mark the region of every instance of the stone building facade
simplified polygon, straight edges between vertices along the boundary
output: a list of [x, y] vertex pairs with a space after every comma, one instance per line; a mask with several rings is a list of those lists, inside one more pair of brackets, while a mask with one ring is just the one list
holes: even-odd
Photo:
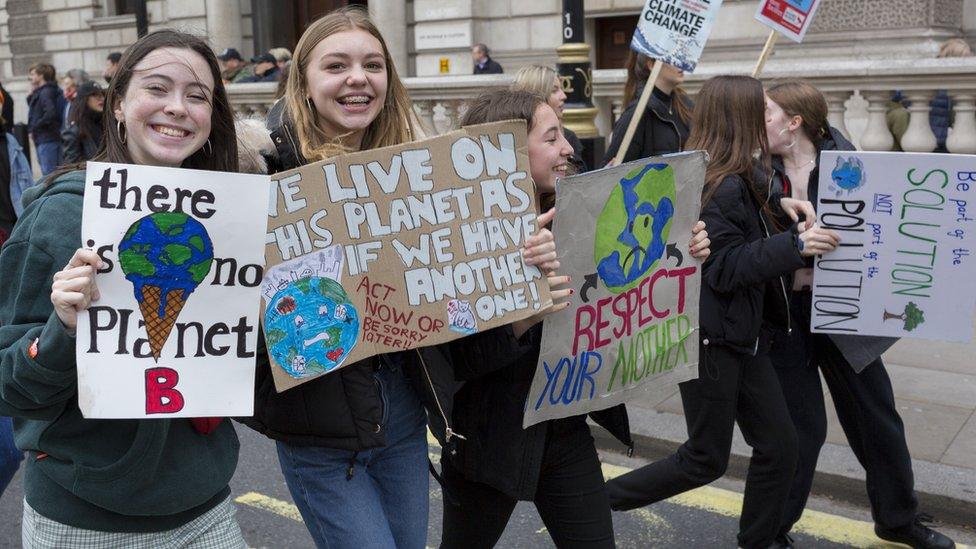
[[[175, 27], [207, 36], [216, 51], [235, 46], [246, 57], [273, 46], [293, 46], [303, 26], [321, 12], [348, 3], [366, 4], [389, 44], [402, 75], [409, 76], [462, 75], [471, 73], [470, 45], [481, 41], [492, 47], [492, 56], [511, 72], [528, 63], [556, 63], [555, 47], [561, 43], [560, 0], [147, 0], [150, 28]], [[24, 121], [28, 66], [37, 61], [51, 62], [60, 73], [72, 68], [82, 68], [94, 75], [101, 75], [108, 52], [122, 50], [137, 38], [131, 0], [0, 0], [0, 79], [17, 101], [16, 121]], [[780, 40], [775, 55], [780, 59], [835, 59], [840, 63], [850, 59], [932, 58], [943, 40], [955, 36], [976, 39], [976, 0], [823, 0], [811, 30], [802, 46]], [[585, 0], [587, 41], [593, 46], [591, 53], [595, 69], [619, 67], [643, 0]], [[755, 59], [769, 30], [753, 20], [757, 0], [725, 0], [702, 60], [703, 64]]]

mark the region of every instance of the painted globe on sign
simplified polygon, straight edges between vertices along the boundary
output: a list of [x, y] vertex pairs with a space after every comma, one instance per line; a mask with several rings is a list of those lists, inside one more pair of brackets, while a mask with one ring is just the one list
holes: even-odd
[[213, 245], [205, 227], [196, 219], [180, 212], [159, 212], [145, 216], [134, 222], [126, 232], [119, 244], [119, 262], [126, 278], [134, 284], [137, 300], [142, 298], [141, 288], [146, 285], [157, 286], [167, 291], [171, 289], [183, 289], [186, 295], [193, 291], [204, 279], [209, 272], [213, 261]]
[[666, 164], [652, 163], [635, 169], [626, 175], [611, 192], [597, 220], [594, 249], [594, 259], [599, 277], [610, 292], [617, 294], [636, 286], [657, 264], [664, 253], [675, 212], [676, 194], [673, 168]]
[[266, 344], [271, 357], [289, 375], [298, 379], [312, 377], [329, 371], [341, 365], [356, 345], [359, 331], [358, 313], [341, 285], [332, 279], [321, 277], [307, 277], [294, 281], [278, 291], [268, 302], [264, 319]]

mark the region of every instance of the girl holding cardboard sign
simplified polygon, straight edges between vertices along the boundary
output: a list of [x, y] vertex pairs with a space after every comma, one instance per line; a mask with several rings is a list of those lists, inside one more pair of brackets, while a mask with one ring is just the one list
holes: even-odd
[[834, 249], [838, 240], [835, 233], [815, 227], [802, 231], [771, 235], [763, 201], [755, 191], [764, 176], [756, 170], [755, 151], [768, 163], [767, 140], [763, 121], [764, 103], [761, 83], [753, 78], [738, 76], [718, 76], [706, 82], [699, 93], [688, 148], [708, 151], [702, 212], [713, 238], [712, 255], [703, 267], [700, 304], [701, 348], [698, 378], [679, 385], [690, 437], [673, 455], [607, 482], [612, 508], [626, 510], [644, 506], [709, 483], [723, 475], [729, 460], [734, 423], [738, 423], [754, 451], [746, 486], [738, 540], [739, 548], [766, 548], [774, 541], [796, 462], [796, 437], [784, 399], [768, 356], [770, 327], [788, 321], [788, 304], [781, 278], [803, 264], [803, 258]]
[[[290, 491], [317, 546], [424, 548], [427, 535], [429, 487], [427, 425], [448, 452], [461, 436], [452, 430], [450, 396], [456, 388], [452, 367], [442, 347], [424, 348], [368, 358], [278, 394], [269, 365], [258, 368], [255, 415], [244, 422], [277, 442], [279, 462]], [[360, 151], [411, 141], [416, 134], [409, 98], [381, 34], [362, 9], [346, 8], [334, 11], [311, 24], [299, 40], [286, 86], [283, 124], [271, 133], [277, 150], [276, 170], [290, 169], [350, 151]], [[529, 238], [534, 257], [528, 262], [551, 268], [555, 258], [551, 236], [539, 235]]]
[[[95, 250], [80, 248], [85, 172], [77, 165], [62, 170], [28, 192], [27, 207], [0, 255], [0, 364], [0, 414], [15, 416], [16, 443], [27, 452], [23, 525], [24, 547], [186, 546], [240, 548], [246, 547], [236, 522], [228, 484], [236, 467], [239, 443], [230, 421], [199, 419], [107, 420], [84, 419], [79, 410], [74, 335], [78, 314], [99, 298], [94, 274], [103, 264]], [[238, 164], [232, 113], [212, 50], [202, 39], [170, 29], [148, 34], [127, 49], [106, 94], [105, 141], [96, 159], [100, 161], [236, 172]]]
[[[453, 406], [455, 426], [467, 436], [454, 449], [442, 451], [445, 490], [442, 548], [492, 547], [502, 534], [518, 500], [533, 501], [557, 547], [609, 547], [613, 545], [613, 526], [599, 458], [584, 415], [547, 421], [522, 429], [525, 404], [536, 369], [540, 350], [542, 317], [564, 310], [570, 304], [566, 300], [542, 314], [450, 343], [455, 374], [465, 385], [456, 393]], [[521, 91], [493, 91], [472, 101], [461, 123], [467, 125], [514, 119], [526, 120], [528, 128], [527, 150], [538, 203], [544, 207], [556, 192], [557, 179], [567, 174], [573, 149], [563, 135], [558, 117], [544, 96]], [[621, 405], [589, 415], [627, 445], [632, 445], [625, 408]], [[707, 257], [709, 241], [700, 221], [688, 249], [694, 257]], [[569, 277], [548, 273], [550, 286], [568, 285]], [[574, 290], [562, 289], [552, 291], [554, 302], [569, 296]], [[538, 218], [544, 224], [552, 217], [547, 213]]]

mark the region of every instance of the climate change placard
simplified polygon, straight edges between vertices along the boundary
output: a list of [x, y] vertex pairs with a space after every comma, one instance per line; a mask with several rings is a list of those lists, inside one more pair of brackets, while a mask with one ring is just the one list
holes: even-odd
[[968, 342], [972, 334], [976, 265], [973, 255], [976, 231], [976, 155], [828, 151], [822, 153], [817, 214], [821, 224], [838, 232], [842, 240], [836, 251], [818, 257], [815, 264], [811, 325], [814, 332], [905, 337]]
[[577, 286], [568, 309], [545, 317], [539, 363], [527, 401], [524, 423], [525, 427], [545, 420], [571, 416], [636, 400], [653, 404], [672, 394], [676, 384], [697, 376], [698, 350], [698, 311], [701, 263], [686, 253], [692, 229], [699, 217], [706, 156], [700, 151], [645, 159], [559, 181], [554, 232], [560, 253], [561, 273], [569, 275]]
[[755, 17], [760, 22], [774, 29], [796, 42], [801, 42], [811, 24], [820, 0], [761, 0], [758, 7]]
[[263, 226], [269, 196], [269, 177], [263, 176], [144, 166], [87, 162], [81, 244], [96, 251], [107, 265], [95, 278], [102, 297], [78, 317], [77, 338], [78, 394], [80, 410], [86, 418], [120, 418], [248, 416], [253, 413], [254, 376], [265, 234]]
[[701, 55], [722, 0], [646, 0], [632, 39], [631, 49], [650, 57], [675, 66], [687, 72], [693, 72]]
[[548, 286], [538, 269], [524, 264], [520, 249], [537, 228], [534, 186], [529, 174], [525, 122], [521, 121], [472, 126], [424, 141], [346, 155], [274, 175], [265, 253], [269, 265], [262, 288], [265, 336], [277, 390], [286, 389], [372, 355], [433, 345], [534, 315], [552, 304]]

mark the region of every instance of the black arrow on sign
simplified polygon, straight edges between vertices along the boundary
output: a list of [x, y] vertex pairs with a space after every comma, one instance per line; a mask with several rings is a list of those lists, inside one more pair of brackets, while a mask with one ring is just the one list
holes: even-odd
[[584, 283], [580, 290], [580, 294], [581, 298], [584, 303], [588, 302], [588, 298], [587, 293], [590, 288], [597, 288], [597, 273], [586, 275], [584, 277]]
[[666, 254], [668, 258], [675, 257], [677, 261], [676, 267], [680, 267], [683, 262], [683, 256], [675, 243], [669, 243], [666, 248]]

